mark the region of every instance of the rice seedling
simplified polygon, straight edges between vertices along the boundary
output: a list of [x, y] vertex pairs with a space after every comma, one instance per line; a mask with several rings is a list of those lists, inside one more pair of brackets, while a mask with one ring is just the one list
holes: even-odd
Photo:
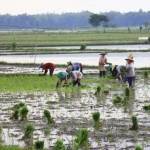
[[130, 96], [130, 90], [127, 86], [127, 88], [125, 88], [125, 96], [128, 97]]
[[136, 144], [135, 150], [143, 150], [142, 146], [138, 144], [137, 146]]
[[27, 119], [28, 110], [26, 105], [24, 105], [26, 104], [21, 102], [18, 104], [14, 105], [12, 109], [13, 109], [13, 113], [11, 117], [11, 119], [13, 119], [18, 120], [20, 117], [20, 120], [24, 120]]
[[58, 139], [54, 145], [53, 150], [66, 150], [66, 148], [62, 140]]
[[14, 105], [13, 109], [18, 109], [26, 105], [24, 104], [26, 103], [21, 102], [18, 104]]
[[130, 130], [138, 130], [139, 129], [137, 117], [136, 116], [132, 116], [132, 128], [131, 126]]
[[44, 129], [44, 135], [46, 136], [50, 135], [50, 132], [51, 130], [49, 126], [45, 128]]
[[93, 122], [94, 120], [94, 125], [95, 129], [98, 129], [100, 125], [100, 113], [99, 112], [95, 112], [92, 114]]
[[97, 86], [96, 90], [95, 95], [99, 95], [101, 91], [101, 87], [99, 86]]
[[34, 127], [32, 124], [28, 124], [25, 126], [24, 135], [24, 139], [31, 139], [33, 137]]
[[11, 119], [18, 120], [19, 118], [19, 110], [17, 108], [15, 111], [14, 109], [13, 115], [12, 113]]
[[49, 125], [53, 123], [54, 122], [52, 117], [51, 116], [50, 112], [48, 110], [44, 110], [44, 117], [47, 121], [48, 126]]
[[117, 97], [113, 98], [113, 104], [116, 105], [121, 105], [122, 103], [122, 97], [119, 96], [115, 96]]
[[14, 41], [11, 45], [11, 47], [14, 51], [16, 49], [17, 45], [16, 41], [15, 43]]
[[79, 148], [83, 149], [82, 148], [88, 149], [88, 130], [86, 129], [80, 129], [76, 136], [74, 143], [73, 149], [76, 150], [81, 149]]
[[22, 106], [24, 107], [20, 108], [20, 116], [21, 120], [26, 120], [27, 119], [28, 109], [26, 106]]
[[109, 90], [108, 89], [104, 89], [106, 90], [103, 90], [104, 95], [105, 94], [109, 94]]
[[35, 150], [43, 150], [44, 148], [44, 141], [36, 141], [34, 146], [35, 148]]
[[150, 111], [150, 104], [148, 105], [143, 106], [143, 109], [146, 111]]
[[148, 72], [149, 71], [144, 71], [144, 78], [147, 79], [149, 75]]
[[86, 49], [86, 45], [81, 44], [83, 45], [80, 46], [80, 50], [85, 50]]

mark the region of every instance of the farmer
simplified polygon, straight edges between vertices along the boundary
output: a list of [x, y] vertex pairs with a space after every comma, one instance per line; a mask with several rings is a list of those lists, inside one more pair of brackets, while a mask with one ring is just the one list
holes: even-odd
[[71, 62], [67, 62], [67, 66], [68, 65], [66, 70], [68, 71], [66, 72], [70, 72], [73, 71], [78, 70], [82, 73], [83, 73], [83, 69], [82, 64], [77, 62], [78, 63], [73, 63], [70, 61]]
[[65, 72], [60, 72], [57, 74], [56, 75], [58, 78], [57, 85], [56, 83], [56, 87], [57, 89], [60, 85], [61, 87], [61, 85], [63, 81], [65, 86], [66, 85], [68, 80], [70, 76], [69, 73]]
[[124, 81], [126, 71], [126, 67], [122, 65], [114, 65], [112, 68], [112, 76], [119, 80], [121, 83]]
[[134, 83], [135, 79], [135, 75], [134, 62], [132, 54], [129, 54], [128, 58], [124, 60], [126, 60], [126, 74], [125, 83], [127, 80], [129, 87], [132, 87]]
[[56, 65], [52, 63], [47, 63], [43, 64], [43, 62], [40, 66], [41, 69], [42, 67], [42, 73], [44, 70], [44, 74], [42, 75], [46, 75], [49, 69], [49, 71], [50, 76], [52, 76], [55, 68], [56, 68]]
[[106, 53], [102, 52], [101, 54], [100, 52], [99, 65], [98, 63], [99, 67], [99, 76], [101, 77], [105, 77], [106, 73], [106, 69], [105, 66], [107, 63]]
[[83, 75], [79, 70], [75, 70], [71, 72], [72, 82], [73, 86], [77, 86], [76, 85], [80, 86], [82, 84], [80, 82], [83, 76]]

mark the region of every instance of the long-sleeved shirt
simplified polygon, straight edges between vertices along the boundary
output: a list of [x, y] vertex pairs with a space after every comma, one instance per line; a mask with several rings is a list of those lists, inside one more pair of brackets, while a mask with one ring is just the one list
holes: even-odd
[[133, 63], [129, 64], [127, 62], [126, 67], [127, 72], [126, 75], [128, 77], [134, 77], [135, 76], [135, 72], [134, 65]]
[[99, 65], [105, 65], [107, 62], [107, 58], [106, 57], [101, 55], [99, 59]]
[[82, 79], [83, 75], [80, 71], [72, 71], [72, 79], [76, 81], [78, 79]]
[[54, 69], [56, 67], [55, 64], [51, 63], [47, 63], [43, 64], [39, 67], [42, 68], [44, 70], [50, 69]]

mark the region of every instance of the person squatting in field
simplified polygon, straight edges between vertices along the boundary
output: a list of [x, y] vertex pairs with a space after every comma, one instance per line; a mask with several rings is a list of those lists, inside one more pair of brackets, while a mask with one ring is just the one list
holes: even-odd
[[43, 63], [45, 64], [42, 63], [39, 68], [42, 68], [42, 73], [44, 70], [44, 74], [42, 75], [46, 75], [49, 69], [49, 71], [50, 76], [52, 76], [55, 68], [56, 68], [56, 65], [52, 63]]
[[72, 63], [71, 61], [69, 62], [67, 62], [67, 67], [66, 71], [69, 72], [77, 70], [81, 72], [82, 74], [83, 72], [83, 68], [82, 64], [77, 62], [76, 63]]

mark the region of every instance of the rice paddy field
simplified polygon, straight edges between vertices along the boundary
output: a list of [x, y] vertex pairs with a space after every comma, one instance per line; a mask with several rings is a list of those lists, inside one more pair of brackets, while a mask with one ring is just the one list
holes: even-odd
[[84, 44], [88, 45], [103, 44], [111, 44], [130, 43], [143, 43], [146, 41], [139, 41], [138, 38], [141, 37], [148, 37], [150, 36], [149, 32], [143, 30], [143, 32], [139, 32], [139, 30], [135, 28], [131, 29], [131, 32], [128, 32], [128, 30], [124, 28], [123, 29], [113, 28], [115, 29], [110, 28], [106, 28], [104, 33], [104, 31], [100, 29], [94, 30], [88, 31], [90, 30], [77, 30], [69, 32], [58, 31], [56, 32], [46, 30], [28, 31], [18, 31], [20, 32], [14, 31], [4, 32], [0, 32], [0, 46], [3, 47], [11, 49], [14, 42], [18, 48], [19, 46], [24, 47], [47, 46], [57, 46], [62, 45], [60, 46], [67, 45], [79, 45]]
[[[60, 146], [70, 150], [79, 149], [84, 149], [99, 150], [104, 149], [116, 150], [129, 149], [134, 150], [137, 146], [141, 147], [145, 150], [150, 150], [150, 127], [149, 110], [150, 92], [149, 94], [150, 86], [150, 78], [142, 73], [138, 73], [135, 84], [135, 87], [131, 89], [127, 88], [126, 84], [121, 84], [110, 77], [104, 78], [100, 78], [96, 75], [85, 75], [80, 88], [76, 87], [68, 86], [56, 89], [55, 86], [58, 78], [54, 77], [34, 75], [14, 74], [0, 75], [0, 111], [1, 141], [1, 145], [16, 145], [23, 149], [35, 149], [39, 146], [37, 142], [44, 143], [43, 148], [50, 150], [55, 150]], [[46, 110], [49, 115], [46, 115]], [[18, 148], [13, 148], [17, 150]]]
[[[129, 89], [126, 83], [121, 83], [109, 75], [104, 78], [99, 78], [98, 74], [96, 54], [88, 53], [83, 54], [84, 61], [83, 63], [88, 65], [92, 56], [95, 55], [93, 65], [84, 67], [84, 75], [81, 81], [81, 87], [73, 87], [71, 83], [66, 84], [62, 84], [62, 87], [56, 88], [56, 84], [58, 80], [55, 74], [51, 77], [42, 75], [38, 68], [40, 61], [37, 61], [35, 56], [27, 58], [25, 53], [24, 55], [16, 54], [13, 58], [13, 54], [1, 55], [0, 74], [0, 150], [150, 150], [150, 78], [149, 59], [148, 52], [144, 52], [141, 47], [137, 49], [140, 50], [140, 61], [144, 65], [137, 67], [135, 86]], [[116, 29], [96, 30], [85, 30], [64, 32], [60, 31], [55, 32], [46, 30], [36, 31], [14, 31], [0, 32], [0, 51], [7, 51], [34, 50], [33, 47], [38, 47], [61, 46], [71, 46], [109, 44], [124, 44], [129, 43], [128, 47], [132, 44], [144, 43], [148, 45], [147, 41], [139, 41], [138, 37], [150, 37], [149, 33], [145, 31], [140, 32], [134, 27], [129, 33], [127, 29]], [[64, 70], [67, 59], [71, 58], [71, 54], [67, 54], [63, 59], [54, 73]], [[121, 62], [128, 53], [118, 53], [110, 55], [121, 56]], [[26, 65], [21, 63], [25, 58], [32, 59]], [[45, 54], [42, 61], [50, 59], [51, 54], [47, 55]], [[118, 57], [113, 57], [111, 61], [115, 60], [115, 64], [119, 60]], [[141, 59], [141, 52], [146, 56]], [[136, 61], [139, 58], [133, 53]], [[150, 51], [147, 47], [145, 51]], [[77, 58], [79, 59], [80, 51]], [[84, 57], [87, 56], [88, 60]], [[57, 51], [54, 56], [57, 55]], [[78, 61], [76, 59], [72, 61]]]

